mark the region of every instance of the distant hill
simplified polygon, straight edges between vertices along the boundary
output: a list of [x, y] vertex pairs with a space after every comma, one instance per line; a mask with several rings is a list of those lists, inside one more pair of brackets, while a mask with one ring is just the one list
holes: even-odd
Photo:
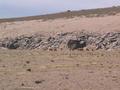
[[14, 18], [0, 19], [0, 23], [7, 22], [22, 21], [36, 20], [40, 19], [45, 20], [53, 19], [64, 18], [70, 18], [78, 16], [77, 17], [83, 16], [88, 17], [99, 17], [107, 15], [117, 15], [115, 14], [120, 13], [120, 6], [112, 6], [114, 7], [104, 8], [90, 9], [86, 10], [74, 11], [69, 10], [65, 12], [58, 13], [52, 14], [40, 15], [34, 16], [22, 17], [18, 18]]

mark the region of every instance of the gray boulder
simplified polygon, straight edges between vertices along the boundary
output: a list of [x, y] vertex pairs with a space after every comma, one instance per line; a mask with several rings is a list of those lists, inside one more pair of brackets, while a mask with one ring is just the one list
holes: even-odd
[[79, 48], [83, 48], [86, 47], [86, 42], [85, 41], [77, 40], [69, 40], [67, 44], [67, 45], [70, 50], [74, 50]]

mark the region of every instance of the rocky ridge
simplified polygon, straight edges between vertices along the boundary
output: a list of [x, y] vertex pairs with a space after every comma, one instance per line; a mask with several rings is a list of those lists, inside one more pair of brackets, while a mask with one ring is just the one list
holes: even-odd
[[[92, 47], [92, 49], [98, 50], [99, 49], [104, 49], [106, 50], [120, 48], [120, 32], [111, 32], [103, 34], [97, 33], [92, 33], [86, 32], [82, 31], [84, 32], [73, 32], [59, 33], [55, 35], [48, 36], [44, 35], [32, 35], [30, 36], [24, 35], [14, 38], [5, 38], [1, 40], [0, 41], [0, 48], [15, 49], [34, 49], [38, 48], [36, 49], [52, 50], [56, 50], [60, 49], [61, 50], [67, 48], [72, 49], [72, 50], [81, 48], [84, 49], [84, 48], [88, 50]], [[71, 40], [71, 44], [70, 42]]]

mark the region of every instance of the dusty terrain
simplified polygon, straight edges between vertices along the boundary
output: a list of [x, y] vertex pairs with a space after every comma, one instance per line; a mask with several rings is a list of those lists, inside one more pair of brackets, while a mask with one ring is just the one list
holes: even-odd
[[48, 52], [36, 50], [30, 51], [18, 51], [14, 50], [10, 51], [3, 50], [1, 51], [0, 52], [0, 90], [120, 90], [120, 51], [97, 51], [93, 52], [75, 51], [71, 52], [67, 51], [53, 52]]
[[31, 34], [29, 35], [39, 33], [43, 34], [48, 33], [46, 34], [50, 33], [53, 34], [61, 32], [67, 32], [78, 31], [85, 30], [91, 32], [107, 32], [116, 31], [120, 31], [120, 24], [119, 26], [120, 22], [120, 16], [119, 14], [114, 16], [97, 17], [87, 18], [81, 17], [77, 17], [69, 19], [60, 19], [44, 21], [39, 20], [25, 21], [15, 22], [1, 23], [0, 26], [0, 38], [10, 37], [14, 37], [19, 36], [25, 34]]
[[[73, 51], [69, 51], [68, 49], [55, 51], [42, 51], [38, 49], [30, 50], [18, 50], [0, 49], [0, 90], [120, 90], [120, 51], [118, 47], [116, 51], [116, 49], [112, 50], [108, 50], [82, 51], [77, 50]], [[83, 31], [101, 33], [103, 34], [109, 32], [120, 32], [120, 7], [117, 8], [115, 7], [111, 8], [105, 9], [89, 10], [91, 11], [84, 11], [78, 12], [76, 11], [73, 13], [69, 11], [65, 13], [49, 15], [33, 17], [13, 19], [0, 19], [0, 40], [6, 38], [6, 37], [10, 38], [14, 38], [18, 36], [25, 35], [33, 35], [37, 34], [48, 35], [54, 35], [58, 33], [75, 32]], [[117, 39], [120, 40], [119, 36]]]

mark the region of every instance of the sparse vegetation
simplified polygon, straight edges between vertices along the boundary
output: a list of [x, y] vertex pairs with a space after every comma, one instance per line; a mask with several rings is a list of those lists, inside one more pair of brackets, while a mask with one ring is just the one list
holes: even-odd
[[74, 11], [69, 10], [66, 12], [58, 13], [54, 14], [42, 15], [25, 17], [17, 18], [12, 18], [4, 19], [0, 19], [0, 23], [7, 22], [22, 21], [37, 20], [41, 19], [41, 20], [45, 21], [50, 19], [54, 20], [52, 19], [65, 18], [70, 18], [83, 16], [88, 17], [98, 17], [102, 16], [102, 17], [106, 15], [117, 15], [115, 14], [120, 13], [120, 6], [112, 6], [114, 7], [106, 8], [102, 8], [94, 9], [90, 10], [92, 9], [88, 10]]

